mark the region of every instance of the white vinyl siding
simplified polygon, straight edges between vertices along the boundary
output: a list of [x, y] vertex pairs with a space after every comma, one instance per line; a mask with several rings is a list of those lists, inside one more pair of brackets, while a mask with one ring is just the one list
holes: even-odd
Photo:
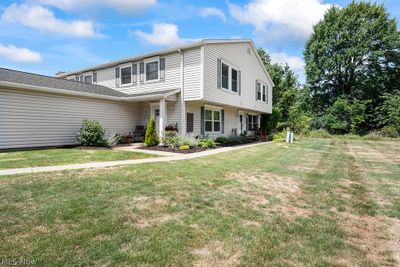
[[[228, 105], [247, 110], [251, 110], [263, 113], [271, 113], [272, 109], [271, 100], [267, 104], [260, 101], [256, 101], [255, 92], [255, 80], [265, 81], [270, 89], [273, 85], [268, 82], [269, 80], [256, 56], [251, 48], [249, 43], [220, 43], [218, 44], [205, 44], [204, 49], [204, 101], [208, 101], [220, 105]], [[218, 74], [218, 58], [230, 66], [241, 71], [240, 83], [241, 93], [235, 94], [231, 91], [217, 88]], [[271, 99], [272, 90], [268, 90], [268, 94], [265, 99]], [[248, 52], [249, 47], [251, 51], [250, 55]]]
[[99, 120], [106, 130], [107, 135], [115, 133], [127, 132], [131, 131], [138, 122], [142, 116], [141, 110], [136, 107], [136, 103], [125, 103], [88, 98], [46, 94], [4, 89], [0, 89], [0, 149], [27, 147], [70, 145], [76, 144], [76, 134], [79, 129], [84, 118]]

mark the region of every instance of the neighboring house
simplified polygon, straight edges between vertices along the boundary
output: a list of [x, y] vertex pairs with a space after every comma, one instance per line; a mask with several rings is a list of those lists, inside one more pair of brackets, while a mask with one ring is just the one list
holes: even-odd
[[180, 134], [188, 134], [215, 137], [221, 135], [232, 135], [253, 131], [259, 126], [261, 114], [271, 113], [273, 83], [262, 63], [251, 40], [203, 40], [177, 47], [111, 62], [51, 77], [0, 68], [0, 149], [29, 147], [68, 145], [76, 143], [75, 136], [84, 118], [99, 120], [105, 128], [107, 134], [131, 132], [135, 126], [146, 125], [151, 117], [155, 117], [158, 134], [162, 137], [166, 126], [170, 125], [178, 128]]

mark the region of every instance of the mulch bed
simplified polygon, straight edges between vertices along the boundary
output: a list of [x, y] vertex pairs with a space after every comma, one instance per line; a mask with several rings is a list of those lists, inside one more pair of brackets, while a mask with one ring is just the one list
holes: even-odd
[[239, 144], [217, 144], [217, 146], [213, 148], [192, 147], [190, 149], [186, 150], [182, 150], [177, 147], [175, 148], [160, 146], [148, 147], [144, 146], [138, 147], [138, 149], [151, 150], [161, 151], [168, 152], [179, 153], [186, 154], [199, 152], [213, 149], [217, 148], [235, 146], [241, 145], [254, 143], [258, 143], [261, 141], [248, 141], [250, 142], [246, 142]]
[[138, 149], [151, 150], [153, 150], [167, 152], [179, 153], [186, 154], [198, 152], [209, 150], [214, 148], [207, 148], [197, 147], [193, 147], [187, 150], [182, 150], [178, 148], [165, 147], [161, 146], [156, 146], [152, 147], [140, 146], [142, 147], [138, 147]]

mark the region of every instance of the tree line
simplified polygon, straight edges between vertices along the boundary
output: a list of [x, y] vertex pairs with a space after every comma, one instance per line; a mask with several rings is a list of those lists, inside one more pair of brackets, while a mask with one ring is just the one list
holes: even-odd
[[306, 84], [302, 85], [298, 82], [298, 78], [288, 65], [273, 64], [269, 55], [264, 49], [259, 48], [258, 52], [275, 85], [273, 92], [273, 113], [262, 117], [262, 126], [270, 133], [291, 129], [295, 132], [303, 134], [315, 129], [323, 129], [332, 134], [345, 134], [349, 133], [363, 135], [372, 132], [379, 132], [390, 137], [398, 137], [400, 133], [400, 36], [395, 19], [391, 18], [383, 4], [360, 2], [352, 2], [346, 8], [331, 7], [325, 14], [323, 19], [313, 27], [313, 32], [305, 46], [304, 53], [306, 68]]

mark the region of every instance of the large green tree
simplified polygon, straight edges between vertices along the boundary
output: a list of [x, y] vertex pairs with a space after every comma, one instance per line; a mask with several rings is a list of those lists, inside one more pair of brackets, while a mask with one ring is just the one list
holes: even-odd
[[273, 89], [273, 111], [271, 115], [267, 115], [262, 118], [262, 125], [268, 132], [284, 130], [285, 128], [289, 128], [297, 132], [300, 132], [307, 128], [309, 124], [309, 118], [306, 111], [305, 101], [308, 95], [307, 90], [302, 88], [299, 83], [297, 77], [287, 64], [283, 65], [271, 62], [271, 57], [263, 48], [259, 48], [258, 53], [272, 80], [275, 86]]
[[306, 65], [307, 82], [312, 98], [311, 104], [315, 115], [323, 115], [338, 99], [347, 98], [351, 105], [355, 100], [368, 101], [366, 118], [369, 119], [369, 128], [376, 127], [372, 118], [375, 108], [381, 104], [382, 100], [381, 96], [390, 93], [399, 88], [400, 80], [400, 34], [397, 29], [396, 21], [390, 18], [385, 6], [363, 2], [353, 2], [345, 8], [333, 7], [329, 9], [322, 20], [314, 26], [314, 31], [306, 45], [304, 53]]

